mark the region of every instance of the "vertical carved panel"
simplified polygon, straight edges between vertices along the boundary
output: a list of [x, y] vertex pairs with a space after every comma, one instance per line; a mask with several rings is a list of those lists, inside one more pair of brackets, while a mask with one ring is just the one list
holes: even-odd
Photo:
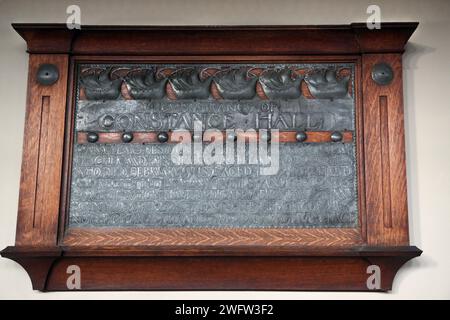
[[[403, 104], [402, 95], [402, 70], [400, 54], [368, 54], [363, 56], [363, 86], [365, 91], [363, 96], [364, 112], [364, 147], [366, 151], [365, 166], [366, 182], [366, 196], [368, 235], [368, 245], [404, 245], [408, 243], [406, 177], [404, 146]], [[394, 76], [390, 83], [381, 85], [372, 80], [372, 70], [373, 66], [380, 63], [386, 63], [392, 68]]]
[[[62, 156], [63, 151], [64, 121], [66, 101], [68, 59], [68, 55], [39, 55], [31, 54], [29, 61], [28, 92], [26, 118], [27, 125], [25, 129], [23, 151], [23, 159], [20, 189], [19, 207], [16, 242], [17, 245], [38, 245], [47, 246], [56, 244], [57, 226], [58, 221]], [[53, 64], [59, 69], [59, 78], [53, 85], [42, 85], [37, 80], [38, 67], [44, 64]]]
[[47, 162], [45, 150], [44, 145], [48, 138], [48, 134], [50, 98], [49, 96], [42, 96], [42, 100], [40, 108], [38, 110], [40, 120], [38, 126], [39, 130], [37, 134], [37, 141], [38, 153], [36, 162], [37, 174], [37, 178], [36, 183], [34, 200], [33, 229], [39, 229], [41, 225], [41, 219], [42, 207], [45, 202], [41, 194], [45, 194], [45, 185], [39, 183], [39, 181], [43, 179], [43, 171], [40, 170]]
[[383, 95], [379, 97], [380, 130], [380, 138], [382, 161], [381, 160], [382, 172], [382, 184], [383, 206], [383, 220], [385, 228], [392, 228], [392, 221], [391, 198], [391, 190], [390, 165], [389, 142], [389, 132], [388, 101], [387, 96]]

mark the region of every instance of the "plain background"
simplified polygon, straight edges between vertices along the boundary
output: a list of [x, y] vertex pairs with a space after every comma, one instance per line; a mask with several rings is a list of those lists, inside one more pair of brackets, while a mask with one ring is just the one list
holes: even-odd
[[375, 1], [355, 0], [336, 1], [330, 0], [322, 1], [240, 0], [224, 1], [206, 0], [146, 1], [142, 0], [84, 1], [44, 1], [0, 0], [0, 151], [0, 249], [14, 244], [24, 123], [27, 73], [27, 57], [25, 43], [11, 27], [11, 22], [66, 22], [66, 7], [74, 3], [81, 7], [81, 24], [193, 25], [347, 24], [353, 22], [365, 22], [368, 16], [366, 11], [369, 4], [377, 4], [381, 7], [382, 21], [419, 21], [420, 25], [408, 44], [404, 59], [404, 79], [408, 190], [411, 243], [424, 250], [424, 254], [403, 267], [395, 279], [393, 291], [387, 294], [374, 293], [268, 292], [153, 292], [43, 293], [32, 291], [30, 281], [25, 271], [18, 264], [0, 257], [0, 298], [61, 299], [97, 298], [102, 299], [130, 298], [145, 299], [307, 299], [326, 298], [351, 299], [450, 298], [450, 255], [448, 247], [450, 238], [450, 0], [426, 0]]

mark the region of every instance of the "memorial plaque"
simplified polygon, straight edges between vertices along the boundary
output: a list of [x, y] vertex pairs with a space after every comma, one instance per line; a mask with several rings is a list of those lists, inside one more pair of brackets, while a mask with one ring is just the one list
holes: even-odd
[[[333, 132], [353, 133], [355, 127], [353, 86], [354, 64], [341, 64], [163, 65], [79, 65], [78, 70], [79, 85], [77, 91], [75, 139], [73, 157], [69, 222], [69, 227], [216, 227], [254, 228], [263, 227], [279, 228], [288, 227], [358, 227], [358, 218], [355, 140], [333, 142], [327, 138], [322, 142], [297, 141], [279, 142], [277, 157], [271, 165], [276, 167], [270, 175], [260, 171], [264, 164], [249, 163], [250, 141], [245, 144], [246, 161], [237, 164], [235, 141], [224, 140], [233, 145], [231, 161], [211, 164], [200, 163], [176, 164], [171, 158], [175, 144], [155, 141], [130, 143], [121, 140], [104, 143], [100, 140], [89, 144], [82, 136], [87, 133], [106, 136], [126, 132], [134, 136], [181, 130], [193, 131], [195, 121], [200, 125], [201, 135], [212, 129], [229, 132], [266, 130], [270, 132], [303, 132], [312, 136], [319, 134], [329, 135]], [[208, 141], [200, 145], [200, 153], [206, 152]]]
[[[366, 23], [335, 26], [219, 26], [212, 27], [82, 26], [81, 30], [69, 30], [65, 24], [16, 24], [12, 26], [26, 41], [30, 56], [25, 130], [16, 241], [0, 253], [22, 265], [31, 277], [34, 289], [45, 291], [92, 290], [390, 290], [395, 275], [401, 265], [422, 252], [409, 244], [402, 90], [402, 53], [417, 23], [382, 23], [380, 29], [368, 29]], [[71, 283], [73, 269], [81, 272], [79, 287]]]

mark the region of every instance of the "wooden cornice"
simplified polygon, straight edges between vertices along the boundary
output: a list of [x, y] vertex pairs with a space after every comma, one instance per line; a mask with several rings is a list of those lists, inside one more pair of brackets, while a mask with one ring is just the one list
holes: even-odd
[[29, 53], [64, 53], [76, 55], [176, 55], [181, 53], [185, 55], [313, 55], [380, 53], [402, 53], [406, 43], [419, 24], [415, 22], [404, 22], [400, 23], [381, 23], [381, 29], [369, 30], [365, 23], [353, 23], [348, 25], [304, 26], [88, 26], [82, 26], [80, 30], [69, 30], [65, 24], [38, 24], [18, 23], [12, 24], [13, 28], [26, 40]]

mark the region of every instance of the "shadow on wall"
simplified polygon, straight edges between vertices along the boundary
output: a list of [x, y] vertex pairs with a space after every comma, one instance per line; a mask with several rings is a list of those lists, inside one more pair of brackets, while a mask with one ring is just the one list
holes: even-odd
[[411, 243], [421, 246], [421, 236], [415, 226], [421, 225], [420, 220], [420, 212], [415, 212], [412, 210], [419, 210], [420, 206], [418, 171], [417, 131], [415, 127], [417, 120], [415, 92], [414, 74], [418, 67], [418, 63], [421, 58], [436, 51], [436, 49], [431, 47], [412, 42], [408, 42], [405, 48], [405, 53], [403, 56], [403, 76], [404, 96], [405, 128], [406, 137], [405, 138], [407, 161], [407, 190], [408, 194], [409, 222], [410, 237]]

